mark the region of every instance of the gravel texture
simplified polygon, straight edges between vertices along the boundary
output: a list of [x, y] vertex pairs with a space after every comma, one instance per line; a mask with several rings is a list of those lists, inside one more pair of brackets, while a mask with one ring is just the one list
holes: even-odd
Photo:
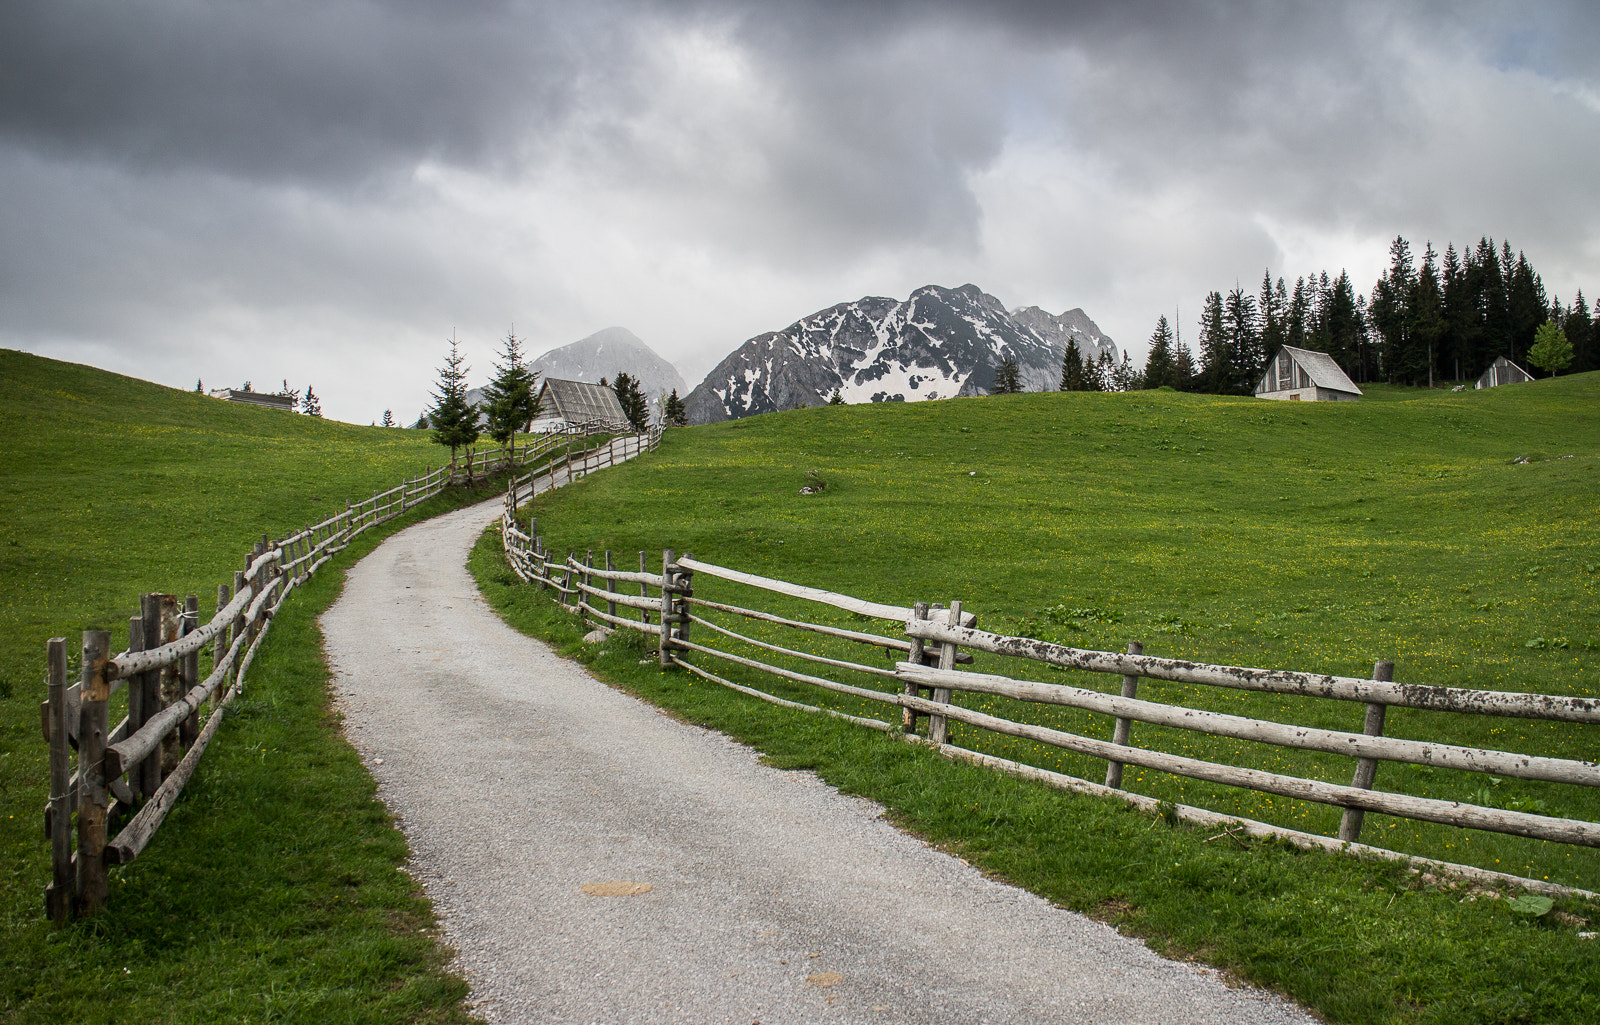
[[1162, 959], [1139, 942], [981, 873], [888, 825], [872, 802], [841, 795], [811, 774], [768, 769], [754, 752], [714, 732], [686, 725], [604, 685], [539, 642], [510, 630], [485, 606], [464, 566], [470, 546], [500, 509], [497, 500], [424, 522], [395, 535], [351, 570], [344, 595], [321, 619], [346, 727], [411, 845], [413, 873], [423, 880], [481, 1015], [494, 1022], [890, 1023], [1306, 1023], [1315, 1019], [1277, 996], [1226, 985], [1214, 971]]

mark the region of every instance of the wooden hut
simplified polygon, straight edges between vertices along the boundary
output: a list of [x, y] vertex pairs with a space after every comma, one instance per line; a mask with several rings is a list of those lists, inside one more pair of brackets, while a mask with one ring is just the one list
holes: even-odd
[[210, 396], [225, 401], [248, 404], [294, 412], [296, 404], [295, 396], [285, 394], [259, 393], [243, 389], [221, 388], [210, 390]]
[[1507, 384], [1533, 381], [1531, 375], [1505, 357], [1500, 355], [1476, 382], [1475, 388], [1482, 389]]
[[1269, 363], [1254, 393], [1258, 398], [1294, 401], [1353, 401], [1362, 397], [1362, 393], [1328, 353], [1302, 349], [1284, 345]]
[[594, 383], [565, 380], [545, 377], [539, 393], [539, 417], [534, 426], [535, 430], [546, 431], [584, 424], [601, 423], [622, 431], [631, 431], [628, 419], [614, 390], [607, 386]]

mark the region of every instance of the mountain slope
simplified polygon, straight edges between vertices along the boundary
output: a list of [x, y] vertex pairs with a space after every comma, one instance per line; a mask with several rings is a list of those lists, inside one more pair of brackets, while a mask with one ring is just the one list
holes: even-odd
[[1116, 347], [1080, 309], [1056, 317], [1032, 306], [1013, 313], [974, 284], [952, 289], [925, 285], [903, 302], [884, 297], [867, 297], [819, 311], [780, 331], [754, 336], [727, 357], [686, 398], [691, 423], [715, 422], [779, 410], [824, 404], [837, 389], [846, 402], [911, 401], [988, 393], [996, 368], [1008, 353], [1017, 359], [1024, 390], [1051, 390], [1057, 386], [1067, 337], [1076, 337], [1081, 350], [1097, 357], [1102, 350], [1116, 359]]
[[[650, 402], [652, 414], [657, 415], [661, 396], [676, 389], [681, 396], [689, 390], [687, 384], [675, 366], [658, 354], [626, 328], [614, 325], [574, 342], [545, 352], [530, 363], [530, 368], [544, 377], [598, 383], [601, 379], [612, 380], [620, 370], [635, 376]], [[472, 403], [482, 402], [483, 388], [468, 391], [467, 400]]]

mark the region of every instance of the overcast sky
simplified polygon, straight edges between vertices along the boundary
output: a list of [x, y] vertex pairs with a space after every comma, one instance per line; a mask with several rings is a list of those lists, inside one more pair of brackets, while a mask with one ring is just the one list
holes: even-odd
[[1179, 309], [1187, 341], [1206, 290], [1341, 267], [1369, 290], [1395, 234], [1442, 247], [1490, 235], [1526, 252], [1553, 295], [1600, 292], [1600, 10], [1596, 3], [1228, 3], [828, 2], [571, 2], [5, 0], [0, 26], [0, 344], [180, 386], [314, 384], [328, 415], [365, 424], [389, 408], [408, 423], [424, 406], [453, 331], [481, 382], [512, 325], [534, 355], [611, 325], [624, 325], [680, 367], [691, 384], [744, 339], [840, 301], [974, 281], [1006, 305], [1081, 308], [1138, 359], [1158, 315]]

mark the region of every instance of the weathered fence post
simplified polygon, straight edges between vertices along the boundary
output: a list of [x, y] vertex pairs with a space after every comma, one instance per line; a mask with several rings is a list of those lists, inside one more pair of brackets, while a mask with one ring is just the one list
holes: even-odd
[[[948, 741], [948, 724], [945, 716], [929, 714], [928, 739], [931, 744], [942, 745]], [[951, 642], [941, 642], [938, 667], [942, 670], [953, 670], [956, 664], [957, 646]], [[951, 601], [948, 613], [947, 624], [953, 627], [961, 626], [961, 601]], [[931, 699], [936, 703], [947, 704], [951, 702], [951, 690], [947, 688], [934, 687]]]
[[[586, 552], [586, 556], [584, 561], [583, 582], [583, 587], [593, 587], [592, 573], [593, 567], [593, 551], [591, 547]], [[584, 612], [590, 609], [589, 602], [593, 597], [585, 590], [578, 597], [580, 612], [580, 622], [584, 622]]]
[[[605, 568], [609, 573], [615, 569], [610, 550], [606, 549], [604, 553], [605, 563]], [[606, 591], [611, 594], [616, 594], [616, 580], [608, 575], [605, 581]], [[607, 604], [607, 614], [612, 617], [616, 617], [616, 602], [608, 597]]]
[[[677, 617], [675, 628], [675, 638], [687, 640], [690, 635], [691, 624], [689, 599], [693, 596], [692, 584], [693, 570], [680, 567], [676, 569], [674, 581], [675, 589], [675, 606]], [[692, 553], [685, 552], [681, 558], [693, 560]]]
[[47, 822], [52, 858], [52, 882], [46, 887], [46, 907], [48, 918], [63, 922], [71, 912], [74, 894], [71, 835], [72, 811], [70, 800], [71, 763], [67, 700], [67, 660], [65, 639], [57, 637], [47, 641], [47, 704], [49, 735], [49, 799]]
[[672, 590], [674, 552], [670, 549], [664, 549], [662, 559], [662, 580], [660, 602], [660, 623], [658, 651], [659, 663], [661, 667], [665, 668], [673, 666], [673, 657], [670, 650], [671, 642], [673, 597]]
[[[1343, 813], [1338, 835], [1341, 842], [1358, 842], [1364, 820], [1364, 810], [1346, 807]], [[1374, 737], [1382, 736], [1387, 706], [1379, 703], [1367, 703], [1366, 708], [1363, 734]], [[1377, 760], [1370, 758], [1360, 758], [1357, 763], [1351, 786], [1362, 789], [1371, 789], [1375, 779]], [[1393, 661], [1383, 660], [1374, 664], [1373, 679], [1378, 681], [1393, 682]]]
[[[126, 682], [127, 699], [128, 735], [132, 735], [142, 727], [149, 714], [145, 710], [145, 688], [143, 684], [147, 674], [136, 674]], [[142, 615], [130, 617], [128, 648], [130, 653], [143, 652], [146, 647], [144, 640], [144, 620]], [[141, 762], [128, 771], [128, 781], [132, 793], [137, 796], [149, 796], [145, 789]], [[144, 605], [141, 600], [141, 612]]]
[[[246, 613], [249, 606], [246, 602], [235, 615], [230, 632], [230, 645], [244, 635], [246, 628]], [[243, 572], [235, 571], [233, 589], [235, 597], [239, 594], [248, 586]], [[238, 664], [237, 660], [231, 668], [231, 672], [236, 678]], [[225, 692], [227, 688], [219, 688], [219, 693]], [[252, 595], [260, 592], [252, 590]]]
[[[925, 664], [926, 645], [924, 639], [917, 637], [911, 639], [911, 648], [907, 661], [913, 665], [920, 666]], [[903, 731], [908, 734], [915, 734], [919, 713], [910, 707], [901, 706]], [[927, 602], [916, 602], [913, 607], [913, 620], [926, 621], [929, 617], [929, 606]], [[908, 697], [918, 697], [920, 692], [918, 685], [908, 679], [903, 686], [903, 694]]]
[[[220, 667], [230, 647], [230, 624], [223, 624], [214, 639], [212, 652], [213, 656], [212, 668], [213, 673]], [[217, 607], [218, 613], [225, 609], [231, 600], [232, 593], [228, 585], [222, 584], [217, 587]], [[216, 703], [215, 698], [220, 698], [222, 691], [218, 690], [212, 702], [213, 708]]]
[[575, 558], [575, 552], [568, 549], [563, 566], [563, 572], [561, 588], [562, 592], [561, 602], [564, 606], [571, 598], [573, 591], [573, 573], [571, 565]]
[[77, 890], [80, 913], [91, 914], [104, 904], [107, 894], [107, 879], [104, 859], [109, 801], [104, 773], [104, 758], [108, 727], [109, 682], [105, 676], [110, 643], [108, 631], [85, 631], [82, 640], [82, 670], [80, 683], [79, 772]]
[[[154, 593], [141, 595], [141, 614], [140, 651], [159, 647], [161, 634], [161, 595]], [[129, 689], [138, 688], [141, 693], [141, 725], [155, 715], [161, 708], [161, 669], [149, 669], [129, 682]], [[135, 789], [147, 797], [155, 793], [161, 782], [161, 754], [159, 749], [154, 749], [140, 762], [137, 772], [139, 784]]]
[[[158, 644], [163, 646], [178, 641], [182, 627], [179, 604], [176, 595], [159, 595], [159, 633]], [[160, 668], [159, 701], [158, 709], [163, 709], [177, 701], [181, 695], [181, 666], [176, 663], [171, 663]], [[160, 746], [160, 773], [163, 780], [175, 768], [182, 756], [178, 731], [172, 731], [164, 737]], [[147, 715], [153, 710], [147, 709]]]
[[[1132, 720], [1119, 716], [1115, 721], [1113, 743], [1119, 746], [1128, 746]], [[1115, 789], [1121, 789], [1123, 762], [1108, 761], [1105, 786]], [[1130, 699], [1136, 697], [1139, 677], [1135, 675], [1124, 675], [1122, 679], [1121, 696]], [[1131, 655], [1141, 655], [1143, 650], [1142, 642], [1135, 641], [1128, 643], [1127, 652]]]
[[[180, 671], [181, 692], [185, 694], [199, 682], [199, 652], [198, 648], [184, 657]], [[199, 628], [199, 600], [197, 595], [187, 595], [185, 604], [180, 636], [185, 636]], [[180, 726], [179, 741], [185, 751], [199, 735], [198, 710], [194, 710]]]
[[[639, 551], [639, 565], [641, 574], [648, 573], [647, 556], [645, 551]], [[646, 624], [650, 622], [648, 609], [640, 608], [639, 613], [641, 623]], [[647, 598], [647, 586], [642, 580], [639, 584], [639, 594], [641, 598]]]

